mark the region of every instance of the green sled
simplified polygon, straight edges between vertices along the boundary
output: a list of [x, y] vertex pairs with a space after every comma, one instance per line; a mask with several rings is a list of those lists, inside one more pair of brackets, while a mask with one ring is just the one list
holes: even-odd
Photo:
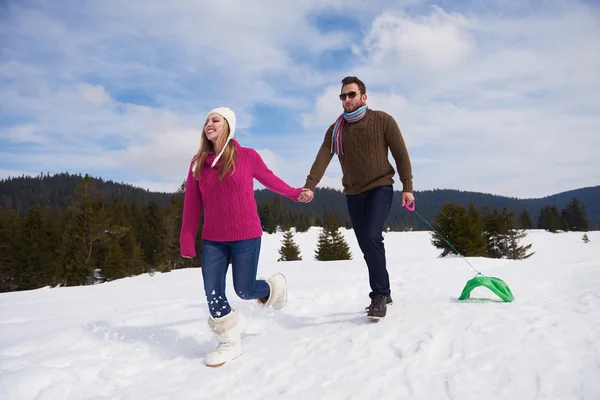
[[505, 302], [511, 302], [515, 299], [510, 289], [506, 283], [502, 280], [498, 278], [494, 277], [480, 276], [476, 276], [467, 282], [465, 287], [462, 292], [458, 300], [464, 300], [468, 299], [472, 290], [477, 287], [483, 286], [488, 288], [497, 295]]

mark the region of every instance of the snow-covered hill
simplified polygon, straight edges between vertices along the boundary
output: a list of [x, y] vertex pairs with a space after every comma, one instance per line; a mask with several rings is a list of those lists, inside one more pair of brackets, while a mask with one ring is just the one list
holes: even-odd
[[206, 321], [208, 315], [199, 268], [135, 277], [95, 286], [45, 289], [0, 295], [0, 398], [5, 400], [166, 399], [452, 399], [456, 400], [535, 399], [600, 399], [600, 232], [588, 232], [591, 243], [583, 244], [580, 233], [554, 234], [532, 230], [525, 241], [533, 243], [534, 256], [524, 262], [475, 258], [468, 259], [482, 273], [506, 280], [515, 296], [514, 303], [503, 303], [485, 287], [474, 290], [470, 302], [456, 300], [467, 281], [476, 274], [460, 257], [439, 258], [427, 232], [386, 233], [386, 241], [394, 302], [385, 320], [375, 323], [367, 321], [363, 308], [369, 303], [367, 271], [352, 232], [345, 232], [353, 251], [354, 261], [318, 262], [313, 259], [319, 229], [314, 228], [295, 237], [305, 260], [296, 262], [276, 262], [282, 234], [264, 236], [259, 274], [265, 277], [279, 270], [287, 276], [290, 290], [288, 306], [279, 312], [264, 311], [253, 301], [242, 301], [233, 293], [230, 274], [227, 287], [231, 303], [241, 316], [243, 355], [219, 369], [205, 368], [202, 356], [214, 346]]

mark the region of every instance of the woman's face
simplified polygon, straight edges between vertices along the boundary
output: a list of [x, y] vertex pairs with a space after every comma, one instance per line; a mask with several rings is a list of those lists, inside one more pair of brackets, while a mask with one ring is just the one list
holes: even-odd
[[220, 135], [224, 131], [225, 125], [225, 121], [223, 117], [218, 114], [214, 113], [209, 115], [205, 124], [204, 128], [204, 132], [207, 138], [214, 144]]

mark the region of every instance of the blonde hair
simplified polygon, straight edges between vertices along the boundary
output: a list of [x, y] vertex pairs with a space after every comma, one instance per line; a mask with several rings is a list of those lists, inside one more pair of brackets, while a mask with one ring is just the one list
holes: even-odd
[[[206, 136], [204, 128], [202, 130], [202, 136], [201, 145], [199, 150], [192, 160], [194, 162], [193, 173], [194, 178], [198, 180], [201, 175], [203, 166], [206, 159], [211, 152], [215, 152], [215, 146]], [[219, 180], [223, 179], [230, 170], [232, 175], [235, 170], [235, 164], [237, 157], [236, 149], [232, 141], [229, 141], [221, 156], [219, 169], [220, 175]], [[222, 148], [227, 140], [230, 131], [229, 124], [224, 117], [225, 124], [217, 139], [217, 147]]]

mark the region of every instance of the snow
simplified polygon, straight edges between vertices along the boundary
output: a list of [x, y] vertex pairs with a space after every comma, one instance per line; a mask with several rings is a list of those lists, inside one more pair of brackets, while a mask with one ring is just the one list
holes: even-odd
[[469, 262], [485, 274], [506, 280], [515, 297], [514, 303], [503, 303], [488, 288], [475, 288], [469, 301], [456, 300], [474, 272], [461, 257], [438, 258], [440, 252], [430, 244], [430, 232], [385, 232], [394, 304], [388, 307], [388, 316], [380, 322], [368, 322], [363, 309], [369, 304], [367, 271], [352, 231], [344, 231], [354, 254], [352, 261], [318, 262], [313, 259], [319, 228], [311, 228], [310, 232], [294, 235], [304, 261], [277, 262], [282, 233], [264, 236], [259, 277], [283, 271], [289, 283], [289, 302], [281, 312], [261, 309], [255, 302], [238, 299], [228, 274], [229, 301], [241, 318], [243, 356], [217, 369], [205, 368], [202, 357], [215, 346], [206, 322], [209, 316], [199, 268], [129, 278], [95, 286], [47, 288], [25, 292], [0, 294], [0, 398], [5, 400], [88, 399], [321, 399], [551, 399], [600, 399], [600, 232], [589, 232], [590, 243], [582, 243], [582, 233], [553, 233], [531, 230], [523, 243], [533, 243], [534, 256], [522, 261], [469, 258]]

